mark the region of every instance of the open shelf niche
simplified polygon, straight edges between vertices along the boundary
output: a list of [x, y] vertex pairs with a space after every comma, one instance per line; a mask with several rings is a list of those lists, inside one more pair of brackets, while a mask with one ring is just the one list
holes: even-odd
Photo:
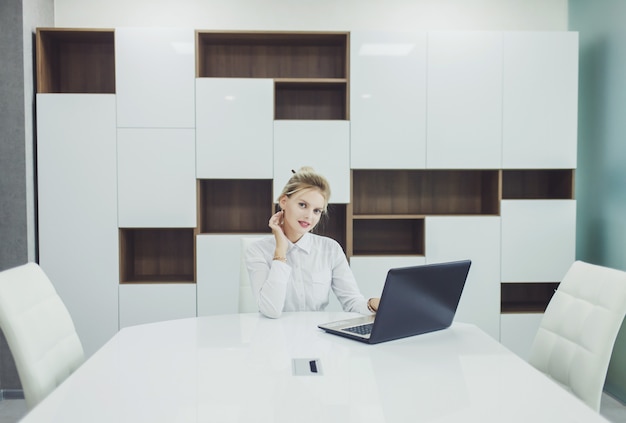
[[75, 29], [53, 28], [38, 28], [36, 34], [36, 49], [37, 93], [103, 93], [110, 94], [115, 93], [115, 46], [113, 29]]
[[324, 120], [349, 120], [348, 103], [348, 59], [349, 37], [347, 32], [234, 32], [196, 31], [196, 77], [247, 78], [269, 78], [275, 80], [275, 119]]
[[574, 199], [574, 169], [532, 169], [530, 170], [503, 170], [502, 195], [503, 200], [516, 199]]
[[501, 283], [501, 313], [543, 313], [559, 285], [558, 282], [535, 282], [531, 283]]
[[200, 234], [217, 233], [225, 234], [248, 233], [269, 233], [268, 220], [272, 213], [272, 179], [200, 179], [198, 183], [198, 228]]
[[353, 220], [353, 236], [352, 255], [425, 255], [424, 218], [385, 219], [357, 219]]
[[119, 233], [120, 245], [120, 283], [195, 283], [195, 228], [121, 228]]

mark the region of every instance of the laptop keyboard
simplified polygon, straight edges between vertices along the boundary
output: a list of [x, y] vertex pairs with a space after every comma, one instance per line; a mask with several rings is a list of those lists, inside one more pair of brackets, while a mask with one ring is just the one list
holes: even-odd
[[369, 323], [361, 325], [345, 328], [343, 330], [360, 335], [369, 335], [371, 332], [373, 325], [373, 323]]

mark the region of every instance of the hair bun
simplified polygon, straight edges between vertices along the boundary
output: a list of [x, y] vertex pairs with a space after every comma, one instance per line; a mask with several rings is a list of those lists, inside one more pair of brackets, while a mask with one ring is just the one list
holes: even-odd
[[[314, 168], [310, 166], [304, 166], [300, 167], [297, 173], [316, 173]], [[294, 173], [296, 173], [295, 171]], [[293, 170], [292, 171], [293, 173]]]

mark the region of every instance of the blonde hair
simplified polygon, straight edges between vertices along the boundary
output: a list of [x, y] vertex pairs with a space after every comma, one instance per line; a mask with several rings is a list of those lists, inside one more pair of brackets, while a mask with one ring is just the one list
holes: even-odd
[[317, 189], [324, 198], [324, 212], [327, 212], [327, 208], [331, 193], [330, 185], [328, 181], [325, 177], [318, 173], [311, 167], [306, 166], [302, 166], [297, 172], [292, 170], [293, 174], [283, 189], [278, 199], [278, 202], [284, 196], [289, 197], [295, 193], [307, 189]]

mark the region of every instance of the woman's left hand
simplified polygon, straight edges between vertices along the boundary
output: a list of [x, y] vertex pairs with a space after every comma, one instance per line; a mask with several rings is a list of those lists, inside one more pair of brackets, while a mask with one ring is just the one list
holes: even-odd
[[380, 298], [370, 298], [368, 301], [368, 308], [369, 308], [374, 312], [376, 312], [378, 309], [380, 301]]

